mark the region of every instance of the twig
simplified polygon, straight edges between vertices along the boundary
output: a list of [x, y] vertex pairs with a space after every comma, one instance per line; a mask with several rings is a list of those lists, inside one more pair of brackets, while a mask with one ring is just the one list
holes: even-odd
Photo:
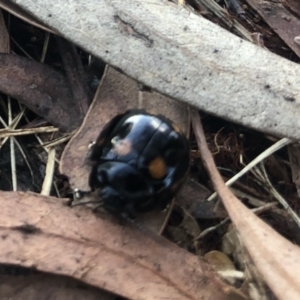
[[168, 211], [167, 214], [162, 225], [161, 226], [160, 231], [159, 229], [158, 235], [162, 235], [165, 229], [170, 217], [174, 207], [175, 199], [176, 198], [173, 198], [168, 208], [167, 207]]
[[[284, 147], [292, 142], [290, 139], [284, 138], [283, 138], [267, 149], [259, 155], [246, 166], [239, 172], [224, 184], [226, 184], [226, 186], [231, 186], [234, 182], [245, 174], [256, 165], [270, 155]], [[215, 191], [206, 201], [210, 201], [214, 199], [217, 195]]]
[[229, 215], [242, 241], [245, 246], [258, 270], [277, 298], [281, 300], [289, 299], [298, 300], [300, 296], [300, 283], [299, 260], [300, 248], [282, 236], [259, 218], [242, 203], [234, 195], [225, 184], [217, 169], [212, 156], [209, 150], [199, 116], [197, 111], [192, 111], [192, 123], [196, 139], [201, 155], [204, 164], [217, 192]]
[[29, 135], [37, 133], [55, 132], [59, 131], [57, 130], [59, 129], [52, 126], [46, 126], [48, 127], [44, 127], [25, 129], [9, 129], [11, 128], [0, 129], [0, 138], [10, 137], [12, 136], [16, 136]]
[[42, 187], [41, 194], [44, 195], [50, 195], [51, 187], [52, 187], [53, 177], [55, 165], [55, 153], [56, 155], [55, 147], [51, 147], [53, 148], [50, 148], [48, 154], [48, 158], [46, 168], [46, 172]]
[[[10, 147], [11, 165], [11, 169], [12, 181], [13, 191], [17, 191], [17, 183], [16, 166], [15, 153], [14, 142], [13, 138], [10, 138]], [[12, 115], [11, 100], [9, 96], [8, 99], [8, 125], [11, 126], [12, 122]]]
[[45, 58], [48, 48], [50, 36], [50, 33], [48, 32], [47, 31], [45, 35], [45, 39], [44, 41], [42, 54], [40, 60], [43, 63], [45, 59]]
[[[231, 220], [229, 219], [231, 218], [227, 217], [218, 224], [214, 226], [208, 228], [202, 231], [195, 239], [196, 240], [202, 239], [205, 236], [209, 233], [219, 228], [225, 224], [229, 221]], [[270, 208], [277, 205], [277, 202], [271, 202], [257, 208], [251, 209], [253, 212], [258, 214], [269, 209]]]
[[[47, 147], [43, 146], [44, 143], [38, 135], [39, 134], [34, 134], [34, 135], [41, 146], [42, 146], [46, 153], [50, 152], [49, 151], [49, 149]], [[27, 122], [28, 124], [29, 122], [29, 120], [26, 115], [24, 117]], [[56, 161], [59, 165], [59, 161], [56, 157]], [[22, 107], [19, 102], [19, 106], [20, 108]], [[49, 144], [50, 145], [46, 145], [49, 147], [53, 146]]]
[[[9, 127], [6, 123], [2, 118], [0, 115], [0, 121], [5, 128], [6, 129], [10, 128], [11, 129], [15, 129], [21, 119], [24, 114], [25, 110], [25, 107], [12, 121], [12, 123]], [[8, 136], [4, 138], [1, 143], [0, 148], [1, 149], [8, 139], [10, 137]]]

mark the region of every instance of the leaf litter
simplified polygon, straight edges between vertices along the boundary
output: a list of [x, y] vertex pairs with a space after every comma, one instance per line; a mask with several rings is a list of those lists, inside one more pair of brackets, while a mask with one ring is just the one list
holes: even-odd
[[[80, 129], [71, 141], [66, 148], [61, 161], [61, 170], [63, 174], [68, 175], [70, 182], [71, 188], [77, 187], [83, 188], [87, 188], [87, 182], [88, 166], [86, 166], [84, 160], [86, 156], [88, 143], [94, 140], [98, 133], [100, 129], [106, 122], [112, 116], [118, 113], [118, 111], [122, 112], [128, 107], [144, 107], [151, 111], [152, 109], [157, 108], [155, 104], [152, 103], [156, 100], [152, 98], [157, 98], [159, 103], [163, 103], [166, 110], [174, 111], [169, 107], [172, 105], [172, 101], [168, 103], [166, 98], [160, 98], [163, 97], [158, 94], [153, 97], [153, 93], [150, 91], [145, 91], [132, 80], [114, 70], [110, 68], [103, 77], [102, 82], [99, 87], [97, 94], [92, 105], [93, 109], [90, 110], [82, 125]], [[281, 285], [275, 286], [273, 285], [275, 276], [279, 275], [280, 280], [284, 268], [289, 268], [293, 263], [295, 267], [286, 272], [291, 273], [296, 271], [296, 264], [294, 260], [292, 264], [288, 260], [293, 258], [289, 255], [285, 255], [285, 249], [279, 248], [276, 249], [282, 249], [283, 252], [278, 254], [282, 259], [281, 264], [275, 264], [275, 271], [278, 266], [278, 270], [271, 274], [267, 273], [263, 273], [269, 271], [264, 268], [265, 261], [260, 262], [252, 251], [251, 245], [248, 245], [256, 238], [255, 234], [249, 237], [249, 232], [246, 234], [242, 232], [239, 237], [243, 242], [241, 243], [244, 248], [246, 244], [246, 247], [250, 253], [251, 259], [249, 256], [246, 260], [247, 255], [247, 251], [244, 251], [242, 255], [238, 259], [231, 251], [230, 255], [235, 258], [235, 263], [239, 263], [244, 261], [248, 261], [248, 264], [241, 267], [241, 268], [245, 274], [241, 274], [241, 278], [233, 283], [232, 284], [237, 287], [241, 287], [241, 290], [251, 298], [254, 299], [272, 299], [272, 294], [265, 285], [264, 287], [263, 281], [259, 275], [257, 271], [252, 270], [257, 268], [261, 273], [262, 273], [269, 286], [277, 296], [280, 299], [286, 299], [286, 294], [281, 294], [287, 290], [283, 288], [284, 282], [283, 280]], [[182, 190], [177, 202], [180, 204], [179, 208], [184, 207], [183, 212], [184, 217], [181, 221], [185, 219], [190, 215], [192, 223], [196, 220], [197, 225], [192, 227], [189, 231], [182, 236], [182, 231], [178, 233], [171, 239], [175, 242], [182, 245], [185, 244], [185, 248], [195, 253], [198, 252], [200, 254], [199, 245], [192, 247], [190, 241], [192, 241], [198, 236], [202, 234], [199, 232], [200, 228], [205, 232], [205, 227], [209, 228], [213, 228], [211, 232], [215, 232], [221, 228], [224, 228], [226, 234], [226, 226], [223, 225], [227, 223], [221, 223], [224, 221], [217, 221], [218, 219], [222, 219], [226, 216], [224, 209], [217, 198], [208, 208], [206, 200], [209, 195], [209, 190], [212, 190], [211, 182], [207, 181], [207, 188], [202, 189], [202, 188], [198, 186], [192, 185], [193, 192], [197, 195], [197, 192], [203, 196], [197, 197], [198, 196], [190, 196], [190, 193], [186, 192], [185, 196]], [[283, 51], [285, 56], [292, 57], [290, 50], [284, 47], [285, 46], [280, 47], [278, 43], [271, 41], [276, 39], [276, 35], [272, 33], [272, 29], [268, 28], [261, 20], [258, 22], [253, 22], [253, 17], [249, 19], [249, 13], [253, 15], [253, 11], [248, 8], [245, 11], [247, 18], [245, 22], [245, 16], [243, 17], [239, 16], [238, 18], [234, 17], [234, 19], [232, 13], [226, 15], [226, 9], [221, 10], [219, 6], [218, 9], [213, 1], [209, 4], [212, 5], [211, 11], [210, 15], [204, 14], [204, 15], [216, 20], [214, 15], [217, 9], [222, 12], [223, 16], [223, 20], [228, 19], [223, 25], [224, 27], [229, 26], [233, 26], [239, 33], [243, 33], [245, 38], [249, 40], [252, 35], [253, 28], [260, 29], [263, 34], [263, 44], [268, 48], [274, 50], [278, 53], [282, 54]], [[270, 222], [270, 217], [276, 212], [272, 212], [272, 208], [274, 205], [274, 201], [269, 207], [267, 202], [271, 196], [270, 196], [268, 187], [266, 189], [266, 183], [268, 183], [270, 188], [274, 188], [268, 177], [258, 179], [261, 183], [263, 188], [259, 188], [256, 179], [247, 173], [247, 181], [242, 180], [242, 183], [235, 184], [235, 188], [239, 185], [238, 192], [241, 195], [241, 187], [244, 193], [243, 202], [247, 201], [252, 197], [258, 196], [263, 203], [262, 207], [266, 206], [265, 216], [263, 216], [264, 221]], [[63, 108], [65, 110], [65, 114], [70, 120], [69, 122], [63, 118], [59, 114], [55, 116], [55, 109], [53, 112], [51, 109], [51, 114], [47, 114], [42, 111], [38, 111], [31, 106], [31, 104], [26, 102], [26, 106], [37, 113], [43, 118], [47, 120], [51, 124], [58, 125], [62, 130], [70, 131], [78, 127], [85, 114], [84, 113], [78, 118], [79, 113], [76, 120], [76, 113], [72, 116], [70, 115], [68, 110], [60, 106], [59, 109]], [[139, 221], [142, 227], [142, 231], [143, 233], [146, 227], [153, 231], [157, 232], [161, 231], [162, 226], [166, 226], [165, 232], [167, 236], [168, 224], [162, 224], [166, 222], [165, 221], [166, 213], [161, 213], [161, 217], [158, 218], [159, 212], [154, 212], [152, 215], [141, 219]], [[81, 277], [77, 277], [76, 273], [68, 273], [68, 268], [60, 270], [56, 269], [49, 269], [42, 264], [42, 268], [38, 263], [38, 268], [34, 263], [30, 265], [25, 261], [21, 259], [19, 261], [17, 258], [17, 264], [29, 267], [33, 266], [39, 270], [43, 271], [47, 271], [54, 274], [65, 274], [76, 278], [83, 279]], [[187, 133], [188, 132], [189, 122], [188, 110], [185, 105], [185, 109], [177, 108], [177, 111], [179, 111], [179, 118], [175, 116], [170, 117], [182, 126]], [[244, 230], [244, 225], [246, 229], [250, 222], [246, 222], [251, 214], [249, 211], [246, 214], [245, 221], [240, 222], [238, 216], [232, 217], [231, 213], [232, 215], [236, 209], [231, 210], [227, 208], [232, 221], [236, 225], [234, 229], [238, 232], [240, 230]], [[279, 30], [275, 30], [278, 34], [287, 44], [292, 50], [296, 49], [294, 52], [298, 55], [297, 50], [292, 43], [296, 37], [287, 30], [284, 31], [284, 34], [290, 34], [286, 38], [280, 35], [280, 31], [281, 29], [279, 25]], [[293, 152], [289, 151], [290, 160], [292, 161], [291, 166], [293, 173], [293, 179], [298, 189], [297, 181], [297, 177], [296, 173], [299, 169], [295, 166], [297, 159], [297, 155], [298, 155], [296, 151]], [[197, 182], [197, 177], [205, 176], [205, 170], [203, 175], [199, 175], [200, 166], [199, 165], [199, 156], [195, 156], [191, 173], [194, 178]], [[286, 191], [282, 192], [282, 186], [278, 185], [280, 179], [275, 177], [270, 178], [273, 183], [275, 182], [276, 188], [281, 190], [282, 193], [286, 195], [293, 193], [293, 189], [287, 186]], [[296, 289], [292, 289], [295, 287], [295, 281], [291, 280], [286, 285], [290, 287], [289, 294], [289, 299], [293, 299], [294, 295], [296, 298], [297, 294]], [[123, 289], [115, 290], [115, 287], [109, 288], [109, 290], [115, 292], [119, 294], [126, 295], [135, 299], [136, 295], [132, 296], [132, 290], [130, 291], [126, 290], [122, 293]], [[206, 219], [206, 217], [216, 220], [216, 224], [211, 227], [207, 224], [203, 228], [201, 220]], [[275, 21], [277, 21], [275, 12], [269, 20], [267, 17], [262, 11], [258, 11], [268, 24], [272, 25], [275, 16]], [[10, 95], [10, 94], [20, 101], [23, 101], [24, 99], [17, 96], [18, 92], [14, 91], [11, 87], [9, 91], [5, 89], [7, 86], [4, 88], [4, 92]], [[79, 217], [81, 213], [86, 214], [91, 213], [91, 212], [81, 208], [76, 208], [72, 210], [74, 210]], [[221, 148], [219, 148], [215, 158], [217, 158], [218, 154], [224, 154], [224, 150], [228, 145], [226, 141], [223, 145], [221, 142]], [[227, 169], [224, 173], [224, 178], [233, 176], [228, 176], [228, 172], [236, 170], [237, 163], [235, 167], [229, 166], [227, 164]], [[263, 243], [257, 243], [257, 248], [262, 247], [261, 257], [265, 258], [267, 250], [265, 250]], [[285, 207], [289, 210], [291, 205], [297, 208], [297, 203], [291, 202], [291, 200], [295, 201], [295, 196], [293, 195], [292, 199], [287, 203]], [[297, 11], [297, 5], [292, 1], [287, 1], [287, 3], [290, 7], [292, 11]], [[46, 72], [42, 71], [44, 67], [37, 66], [37, 73], [43, 76], [48, 76]], [[264, 225], [261, 227], [258, 226], [255, 230], [253, 230], [256, 234], [263, 231]], [[13, 60], [10, 62], [10, 66], [13, 66], [18, 63], [18, 59], [21, 63], [21, 58], [16, 58], [17, 60]], [[25, 194], [18, 194], [17, 199], [26, 199], [27, 195]], [[118, 230], [113, 230], [112, 237], [117, 237], [120, 235], [118, 233], [119, 227]], [[271, 172], [274, 167], [274, 163], [269, 166], [269, 170], [263, 171], [266, 175], [266, 172]], [[283, 162], [286, 156], [282, 154], [276, 158]], [[252, 1], [248, 1], [251, 6], [257, 9], [255, 1], [250, 0]], [[9, 232], [13, 231], [21, 225], [19, 225], [9, 227]], [[287, 15], [285, 15], [283, 23], [287, 21], [290, 22], [291, 18]], [[62, 237], [67, 237], [69, 228], [68, 230], [62, 231]], [[8, 131], [8, 133], [5, 137], [12, 139], [13, 133]], [[33, 63], [29, 63], [27, 68], [30, 70], [35, 67]], [[68, 86], [66, 77], [62, 80], [65, 80], [62, 86], [64, 88]], [[107, 288], [107, 282], [103, 283], [103, 282], [97, 286]], [[179, 4], [182, 6], [189, 5], [189, 1], [186, 2], [182, 1]], [[37, 131], [32, 130], [32, 133], [36, 134], [40, 131], [43, 132], [43, 128], [35, 130]], [[212, 277], [208, 276], [208, 280], [216, 281], [215, 275], [212, 275]], [[2, 263], [10, 263], [10, 260], [5, 257]], [[221, 289], [223, 292], [228, 288], [222, 285], [223, 284], [217, 283], [221, 285]], [[272, 243], [275, 243], [278, 236], [274, 237], [271, 234], [272, 238]], [[52, 236], [50, 237], [48, 236], [45, 240], [45, 245], [47, 245], [47, 240], [51, 241]], [[27, 96], [25, 95], [25, 100], [32, 100], [31, 95]], [[174, 218], [174, 212], [170, 217], [170, 223], [172, 223]], [[196, 147], [192, 145], [192, 150], [195, 150], [194, 154], [198, 153]], [[238, 295], [237, 290], [232, 288], [231, 292]], [[72, 94], [71, 90], [74, 85], [74, 81], [71, 85], [71, 89], [69, 89], [68, 93]], [[275, 208], [277, 209], [278, 216], [280, 215], [282, 210], [279, 208]], [[110, 269], [110, 270], [114, 270], [120, 268], [121, 263], [120, 265]], [[23, 239], [26, 235], [28, 239], [28, 235], [24, 234], [18, 237]], [[286, 227], [285, 231], [286, 230], [290, 232], [292, 227]], [[243, 282], [242, 286], [240, 285], [242, 278], [247, 278]], [[51, 199], [49, 198], [40, 198], [39, 201], [45, 201], [45, 199]], [[182, 226], [183, 229], [188, 227], [183, 222]], [[284, 235], [289, 235], [289, 232], [280, 232]], [[150, 97], [148, 104], [149, 105], [147, 108], [147, 101], [144, 100]], [[85, 281], [88, 283], [93, 284], [94, 279], [90, 281]], [[224, 295], [220, 294], [221, 299], [226, 299]], [[29, 255], [28, 258], [30, 260], [34, 260], [34, 258]], [[62, 95], [63, 91], [58, 91], [58, 95]], [[95, 105], [99, 105], [99, 109], [93, 110], [95, 109]], [[286, 239], [282, 245], [288, 245]], [[123, 238], [127, 238], [126, 234], [122, 233]], [[52, 169], [51, 173], [53, 174], [53, 158], [52, 161]], [[100, 213], [100, 219], [103, 218], [105, 219], [107, 216], [103, 217]], [[22, 219], [15, 218], [17, 223]], [[297, 147], [294, 145], [289, 147], [289, 149]], [[288, 220], [290, 222], [290, 216], [285, 216]], [[47, 190], [47, 195], [50, 191], [48, 185]], [[246, 26], [242, 28], [239, 22]], [[13, 263], [16, 263], [15, 258], [12, 258]], [[32, 248], [27, 249], [39, 249], [35, 246]], [[198, 6], [201, 1], [196, 0]], [[25, 83], [21, 79], [20, 84], [24, 84]], [[102, 100], [106, 104], [99, 104]], [[66, 218], [67, 222], [73, 218]], [[293, 230], [298, 231], [300, 230], [297, 227]], [[212, 292], [209, 288], [205, 292]], [[128, 100], [123, 100], [126, 99], [124, 95], [128, 96]], [[294, 245], [291, 248], [295, 249], [296, 252], [297, 250]], [[276, 223], [274, 223], [274, 228], [277, 228]], [[25, 134], [27, 130], [23, 130], [23, 134]], [[196, 166], [197, 171], [195, 171], [195, 165], [198, 165], [197, 168]], [[186, 205], [191, 201], [192, 205]], [[74, 225], [78, 223], [78, 221], [74, 221]], [[158, 107], [158, 111], [160, 112], [161, 107]], [[62, 76], [60, 75], [49, 75], [52, 76]], [[51, 86], [47, 89], [50, 91], [51, 90]], [[292, 16], [292, 20], [294, 20], [295, 16]], [[13, 132], [18, 132], [15, 128]], [[244, 153], [239, 157], [244, 157]], [[255, 227], [255, 222], [251, 225]], [[228, 232], [233, 229], [228, 228]], [[180, 255], [178, 255], [177, 259], [180, 259]], [[126, 278], [122, 280], [126, 283]], [[275, 11], [278, 15], [279, 10]], [[248, 274], [252, 272], [253, 273], [251, 276]], [[22, 128], [19, 133], [22, 134]], [[53, 175], [49, 176], [51, 182], [51, 178]], [[242, 209], [238, 212], [240, 213], [243, 211]], [[14, 232], [11, 233], [12, 237], [15, 232]], [[147, 232], [146, 236], [151, 233]], [[220, 18], [220, 15], [216, 14], [219, 18]], [[230, 19], [232, 23], [228, 23]], [[193, 136], [191, 140], [193, 144]], [[280, 167], [282, 171], [284, 167]], [[176, 211], [176, 207], [175, 205], [174, 211]], [[281, 228], [283, 225], [279, 223]], [[298, 19], [292, 22], [297, 22]], [[226, 197], [227, 192], [224, 192]], [[28, 207], [32, 206], [29, 203]], [[100, 226], [107, 226], [107, 222], [105, 225]], [[215, 247], [216, 250], [220, 247]], [[232, 275], [228, 275], [227, 280], [230, 276]], [[114, 76], [111, 74], [115, 72]], [[286, 179], [285, 181], [287, 184], [288, 182]], [[234, 149], [233, 147], [229, 152]], [[178, 230], [181, 228], [179, 225]], [[183, 266], [180, 267], [184, 270]], [[129, 84], [126, 86], [126, 82]], [[44, 83], [40, 84], [44, 86]], [[50, 144], [51, 142], [45, 142]], [[267, 193], [263, 191], [265, 189]], [[202, 212], [203, 209], [206, 212]], [[206, 213], [206, 216], [202, 216]], [[218, 226], [219, 223], [222, 226]], [[131, 231], [131, 225], [129, 225]], [[20, 253], [17, 250], [16, 253]], [[102, 259], [100, 265], [102, 265]], [[255, 280], [252, 283], [251, 280]], [[240, 297], [243, 297], [241, 293]], [[144, 296], [145, 299], [148, 296]], [[296, 60], [295, 57], [292, 59]], [[222, 164], [225, 162], [223, 160]], [[279, 235], [279, 240], [281, 238]], [[76, 255], [76, 250], [74, 254]], [[285, 264], [286, 260], [288, 262]], [[232, 297], [228, 299], [233, 299]], [[226, 139], [226, 135], [221, 135], [225, 136]], [[229, 154], [230, 157], [232, 154]], [[114, 224], [115, 220], [112, 223]], [[61, 222], [62, 225], [64, 222]], [[68, 249], [68, 246], [65, 247]], [[256, 149], [254, 152], [258, 150]], [[208, 194], [206, 194], [208, 190]], [[190, 197], [190, 201], [188, 198]], [[36, 205], [37, 207], [40, 205]], [[169, 228], [171, 227], [169, 224]], [[178, 237], [178, 241], [176, 240]], [[135, 244], [133, 241], [133, 245]], [[53, 255], [53, 253], [49, 255]], [[230, 292], [226, 295], [230, 294]], [[79, 161], [79, 168], [78, 166]], [[211, 274], [210, 272], [207, 273]], [[46, 148], [49, 151], [50, 150]], [[1, 287], [0, 290], [1, 293]]]

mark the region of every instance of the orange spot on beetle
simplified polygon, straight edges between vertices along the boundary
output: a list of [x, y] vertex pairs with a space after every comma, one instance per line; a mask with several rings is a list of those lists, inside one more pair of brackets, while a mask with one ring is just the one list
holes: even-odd
[[164, 160], [162, 157], [158, 156], [150, 162], [148, 166], [149, 173], [153, 179], [162, 179], [166, 174], [166, 165]]

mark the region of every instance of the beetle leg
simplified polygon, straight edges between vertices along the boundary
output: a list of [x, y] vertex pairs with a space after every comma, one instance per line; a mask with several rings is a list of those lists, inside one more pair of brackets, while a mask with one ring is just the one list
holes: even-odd
[[74, 189], [74, 199], [71, 204], [71, 206], [75, 206], [82, 205], [90, 203], [96, 203], [98, 204], [103, 202], [103, 201], [99, 195], [99, 189], [97, 189], [93, 191], [82, 191], [78, 189]]
[[103, 207], [103, 203], [104, 202], [100, 203], [97, 205], [92, 209], [94, 213], [95, 212], [98, 211], [96, 210]]
[[77, 188], [75, 188], [73, 192], [73, 197], [74, 201], [79, 199], [83, 198], [84, 195], [88, 193], [90, 193], [90, 191], [84, 191], [80, 190]]
[[125, 206], [124, 211], [125, 217], [127, 217], [131, 220], [137, 219], [136, 218], [136, 212], [135, 210], [132, 202], [130, 202]]

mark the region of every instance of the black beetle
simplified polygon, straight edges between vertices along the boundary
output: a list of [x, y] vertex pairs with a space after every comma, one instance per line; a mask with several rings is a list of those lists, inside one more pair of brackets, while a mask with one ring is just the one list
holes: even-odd
[[156, 207], [165, 208], [182, 185], [187, 175], [189, 167], [190, 154], [188, 142], [185, 136], [178, 127], [165, 117], [152, 115], [142, 110], [132, 110], [116, 116], [104, 127], [91, 149], [89, 159], [94, 162], [89, 179], [89, 184], [92, 191], [99, 190], [99, 195], [106, 210], [114, 214], [120, 214], [124, 213], [133, 219], [136, 212], [148, 211]]

